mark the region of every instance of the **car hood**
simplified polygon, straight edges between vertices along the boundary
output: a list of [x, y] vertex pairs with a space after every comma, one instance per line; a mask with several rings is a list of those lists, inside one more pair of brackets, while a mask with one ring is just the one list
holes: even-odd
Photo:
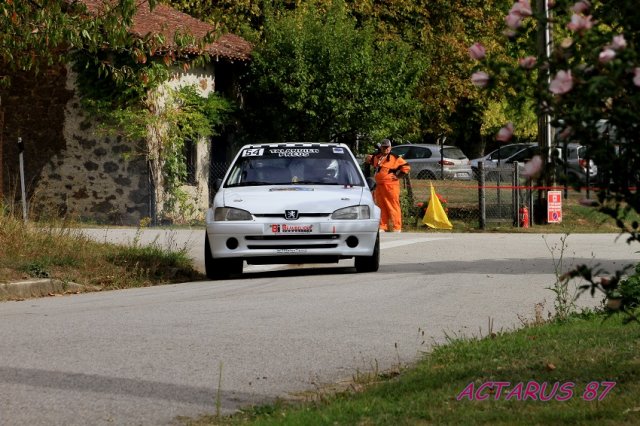
[[270, 186], [226, 188], [218, 192], [214, 200], [214, 207], [226, 206], [242, 209], [256, 214], [280, 213], [291, 209], [309, 213], [331, 213], [340, 208], [362, 204], [372, 205], [370, 196], [364, 197], [369, 192], [368, 188], [332, 185], [313, 185], [283, 186], [276, 185]]

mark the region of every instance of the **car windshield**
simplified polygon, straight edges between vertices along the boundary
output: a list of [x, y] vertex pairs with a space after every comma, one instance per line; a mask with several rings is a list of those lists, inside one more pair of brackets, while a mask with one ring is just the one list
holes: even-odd
[[244, 148], [233, 165], [228, 176], [225, 186], [289, 185], [293, 184], [304, 185], [338, 185], [365, 186], [362, 176], [348, 151], [341, 146], [331, 146], [310, 145], [306, 146], [281, 146], [249, 148]]
[[446, 158], [454, 159], [463, 160], [467, 158], [466, 156], [459, 148], [455, 147], [444, 147], [442, 150], [443, 156]]

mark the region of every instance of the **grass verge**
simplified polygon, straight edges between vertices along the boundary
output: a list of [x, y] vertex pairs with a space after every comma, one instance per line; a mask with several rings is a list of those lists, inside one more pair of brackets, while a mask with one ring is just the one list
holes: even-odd
[[[640, 424], [640, 329], [637, 324], [624, 324], [621, 315], [605, 320], [602, 314], [588, 313], [571, 316], [568, 320], [526, 327], [520, 330], [473, 340], [457, 340], [436, 348], [413, 368], [392, 379], [370, 385], [362, 392], [343, 392], [317, 401], [294, 405], [280, 404], [260, 407], [229, 417], [206, 417], [185, 421], [187, 425], [235, 424], [276, 425], [376, 425], [459, 424], [541, 425], [558, 424], [603, 425]], [[490, 382], [507, 383], [487, 388]], [[541, 395], [550, 401], [540, 401]], [[522, 384], [522, 391], [518, 391], [518, 384]], [[556, 382], [558, 387], [554, 393], [553, 387]]]
[[155, 244], [142, 246], [136, 244], [125, 246], [96, 242], [61, 224], [51, 224], [47, 225], [26, 223], [6, 214], [0, 214], [0, 283], [35, 278], [51, 278], [101, 289], [117, 289], [189, 281], [203, 278], [201, 274], [194, 269], [186, 249], [170, 250]]
[[[419, 232], [488, 232], [531, 233], [616, 233], [621, 232], [615, 220], [593, 207], [588, 207], [581, 204], [580, 200], [588, 198], [585, 190], [580, 191], [569, 190], [567, 198], [562, 199], [562, 223], [534, 224], [528, 228], [515, 227], [509, 219], [498, 221], [488, 218], [485, 229], [481, 231], [479, 223], [478, 195], [477, 184], [458, 181], [442, 181], [412, 180], [415, 201], [425, 202], [429, 197], [428, 186], [432, 183], [439, 193], [448, 200], [449, 218], [454, 227], [451, 231], [433, 230], [423, 224], [418, 210], [405, 195], [403, 201], [403, 226], [406, 231]], [[619, 217], [628, 223], [640, 220], [638, 213], [631, 211], [627, 215]], [[504, 189], [501, 197], [508, 206], [511, 201], [511, 189]], [[590, 198], [596, 198], [595, 191], [590, 191]]]

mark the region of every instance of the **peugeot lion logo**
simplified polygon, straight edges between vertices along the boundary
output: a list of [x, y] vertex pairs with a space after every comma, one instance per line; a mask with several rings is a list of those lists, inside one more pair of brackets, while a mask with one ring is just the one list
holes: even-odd
[[286, 220], [297, 220], [298, 218], [298, 210], [285, 210], [285, 216], [284, 216]]

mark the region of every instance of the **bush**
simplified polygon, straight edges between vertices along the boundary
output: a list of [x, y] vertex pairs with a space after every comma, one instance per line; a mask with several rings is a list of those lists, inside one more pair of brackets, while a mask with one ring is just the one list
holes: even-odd
[[635, 273], [627, 278], [620, 281], [618, 288], [618, 292], [621, 299], [621, 307], [629, 309], [633, 309], [640, 306], [640, 263], [635, 266]]

